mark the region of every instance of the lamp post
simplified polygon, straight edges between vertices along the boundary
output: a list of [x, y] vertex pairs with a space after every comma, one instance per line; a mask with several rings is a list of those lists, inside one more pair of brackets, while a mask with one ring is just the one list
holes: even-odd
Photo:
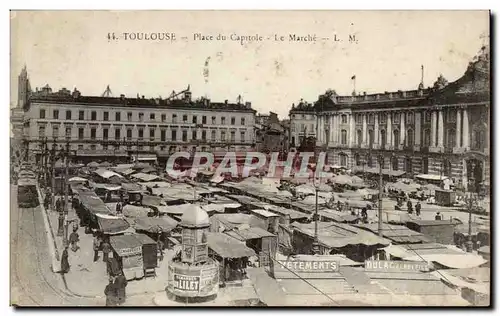
[[472, 212], [473, 210], [478, 208], [478, 199], [474, 192], [469, 192], [466, 197], [465, 200], [467, 208], [469, 215], [468, 232], [468, 236], [467, 240], [465, 244], [467, 253], [468, 252], [472, 252], [473, 248], [472, 235]]
[[378, 157], [379, 169], [379, 184], [378, 211], [378, 233], [380, 237], [382, 237], [383, 223], [383, 218], [382, 220], [383, 214], [382, 202], [383, 196], [383, 173], [382, 169], [384, 157], [381, 153]]
[[[320, 253], [319, 241], [318, 230], [318, 223], [319, 219], [318, 210], [318, 187], [319, 183], [317, 183], [319, 179], [320, 172], [318, 172], [318, 156], [316, 156], [316, 165], [314, 178], [315, 196], [315, 203], [314, 224], [315, 222], [314, 231], [314, 239], [312, 247], [312, 250], [314, 254], [319, 255]], [[316, 135], [315, 148], [317, 148], [319, 131], [319, 113], [316, 113]]]
[[68, 220], [67, 220], [69, 208], [69, 194], [68, 190], [69, 172], [69, 142], [67, 142], [66, 145], [65, 151], [61, 151], [64, 157], [65, 168], [64, 187], [64, 193], [65, 197], [64, 202], [64, 216], [63, 214], [64, 229], [63, 244], [65, 245], [67, 244], [68, 232]]

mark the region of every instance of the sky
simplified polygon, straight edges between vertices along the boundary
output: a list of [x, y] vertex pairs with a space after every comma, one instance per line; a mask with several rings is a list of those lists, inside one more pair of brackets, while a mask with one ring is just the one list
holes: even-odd
[[[332, 89], [341, 95], [352, 94], [353, 87], [352, 76], [356, 76], [356, 91], [370, 93], [416, 89], [420, 81], [422, 64], [424, 67], [424, 85], [430, 87], [441, 73], [450, 82], [458, 79], [489, 37], [489, 12], [483, 11], [198, 11], [11, 11], [11, 106], [17, 105], [17, 77], [23, 66], [27, 66], [32, 88], [49, 85], [55, 90], [76, 88], [84, 95], [101, 95], [109, 84], [114, 96], [122, 94], [132, 97], [143, 94], [146, 98], [167, 97], [173, 90], [181, 91], [189, 85], [194, 97], [206, 96], [215, 102], [236, 102], [239, 95], [260, 113], [276, 112], [282, 118], [286, 118], [293, 102], [297, 104], [302, 99], [313, 103], [326, 89]], [[175, 33], [176, 41], [132, 41], [123, 39], [123, 33]], [[263, 36], [263, 41], [246, 43], [230, 40], [231, 34]], [[289, 34], [317, 36], [317, 42], [289, 42]], [[215, 40], [194, 41], [194, 33], [214, 36]], [[108, 33], [113, 33], [121, 39], [108, 41]], [[225, 35], [228, 40], [216, 41], [218, 34]], [[284, 36], [284, 41], [274, 41], [276, 37]], [[356, 41], [349, 41], [349, 35], [355, 35]], [[333, 41], [335, 33], [340, 41]]]

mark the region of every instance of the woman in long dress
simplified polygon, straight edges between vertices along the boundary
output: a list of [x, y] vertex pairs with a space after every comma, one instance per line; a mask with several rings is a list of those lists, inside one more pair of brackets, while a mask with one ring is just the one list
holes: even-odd
[[65, 273], [69, 272], [70, 268], [68, 257], [69, 257], [68, 252], [68, 245], [65, 245], [65, 248], [62, 253], [61, 260], [61, 273], [65, 274]]

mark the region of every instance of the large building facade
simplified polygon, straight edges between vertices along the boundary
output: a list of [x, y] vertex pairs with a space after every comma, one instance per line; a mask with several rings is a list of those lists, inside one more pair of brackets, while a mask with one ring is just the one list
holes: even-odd
[[[62, 149], [68, 143], [76, 161], [86, 157], [97, 158], [128, 157], [133, 159], [142, 156], [156, 156], [165, 158], [174, 151], [224, 151], [228, 150], [241, 151], [249, 150], [255, 146], [254, 124], [255, 114], [250, 102], [242, 103], [214, 103], [207, 99], [192, 100], [189, 88], [166, 99], [127, 98], [123, 94], [119, 97], [101, 96], [82, 96], [78, 90], [71, 91], [64, 89], [53, 93], [48, 85], [39, 90], [24, 93], [29, 96], [23, 105], [24, 109], [24, 139], [28, 143], [30, 153], [40, 154], [44, 144], [48, 144], [50, 150], [54, 143], [57, 150]], [[24, 84], [19, 87], [29, 87]]]
[[314, 105], [302, 102], [290, 110], [291, 128], [291, 145], [297, 147], [307, 137], [315, 137], [317, 145], [328, 152], [329, 163], [352, 169], [363, 168], [379, 168], [379, 157], [384, 157], [381, 161], [383, 169], [404, 171], [407, 175], [426, 174], [454, 178], [455, 182], [466, 187], [472, 179], [490, 182], [490, 66], [489, 51], [484, 47], [480, 54], [469, 65], [464, 75], [456, 81], [449, 83], [441, 75], [431, 88], [424, 88], [422, 81], [416, 90], [345, 96], [338, 96], [332, 89], [320, 96]]

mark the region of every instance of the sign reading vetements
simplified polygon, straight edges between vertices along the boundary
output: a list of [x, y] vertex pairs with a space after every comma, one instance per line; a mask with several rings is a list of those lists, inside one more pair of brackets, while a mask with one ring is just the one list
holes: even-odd
[[302, 261], [296, 260], [284, 261], [280, 260], [276, 262], [278, 263], [275, 267], [281, 267], [289, 270], [293, 270], [297, 272], [335, 272], [339, 271], [339, 263], [336, 261]]
[[417, 272], [424, 271], [426, 272], [430, 270], [429, 264], [427, 262], [409, 261], [384, 261], [367, 260], [365, 263], [365, 271], [379, 271], [402, 272]]

